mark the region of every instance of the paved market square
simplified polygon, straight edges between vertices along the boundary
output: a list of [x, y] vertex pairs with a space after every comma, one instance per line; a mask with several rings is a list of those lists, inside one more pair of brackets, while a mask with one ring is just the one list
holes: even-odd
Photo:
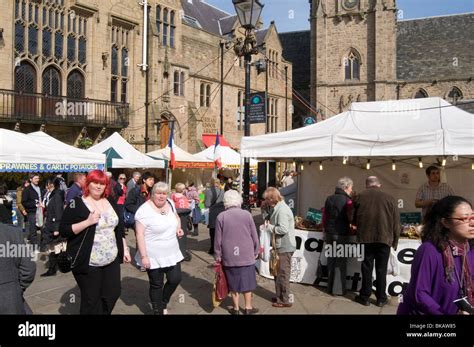
[[[357, 293], [349, 291], [346, 296], [333, 296], [326, 293], [324, 288], [306, 284], [292, 283], [291, 288], [293, 295], [293, 306], [289, 308], [275, 308], [271, 306], [271, 298], [275, 293], [274, 282], [257, 274], [257, 289], [253, 292], [254, 298], [254, 306], [260, 309], [259, 314], [273, 315], [278, 314], [290, 315], [295, 314], [326, 314], [330, 315], [349, 314], [395, 314], [398, 303], [398, 298], [392, 298], [389, 304], [382, 308], [375, 306], [375, 296], [371, 298], [372, 304], [366, 307], [352, 301]], [[214, 261], [213, 257], [207, 253], [209, 246], [208, 230], [204, 225], [200, 225], [200, 232], [198, 237], [192, 236], [188, 237], [188, 248], [192, 254], [192, 260], [188, 262], [182, 262], [182, 282], [174, 293], [168, 306], [169, 314], [184, 315], [209, 314], [229, 315], [227, 309], [233, 305], [230, 296], [214, 309], [211, 300], [212, 283], [214, 276], [212, 265]], [[64, 274], [58, 272], [57, 276], [47, 277], [39, 276], [47, 270], [46, 265], [47, 255], [41, 255], [37, 262], [37, 271], [35, 280], [25, 293], [25, 299], [30, 306], [34, 314], [79, 314], [80, 300], [80, 293], [72, 273]], [[112, 314], [127, 315], [153, 315], [148, 293], [149, 288], [148, 275], [130, 264], [122, 264], [121, 269], [122, 283], [122, 293], [114, 309]], [[127, 240], [133, 256], [135, 252], [135, 237], [130, 229]], [[241, 298], [241, 308], [243, 308], [243, 298]]]

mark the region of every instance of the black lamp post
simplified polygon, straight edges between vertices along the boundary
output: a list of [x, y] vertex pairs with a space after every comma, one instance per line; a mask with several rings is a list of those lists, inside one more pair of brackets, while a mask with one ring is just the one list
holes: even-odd
[[[245, 63], [245, 111], [244, 136], [250, 136], [250, 121], [249, 117], [250, 111], [250, 76], [251, 56], [258, 53], [256, 38], [254, 32], [254, 30], [258, 22], [264, 5], [257, 0], [232, 0], [241, 25], [245, 30], [245, 36], [244, 40], [239, 39], [235, 47], [235, 51], [238, 56], [243, 56]], [[250, 186], [250, 160], [247, 156], [244, 159], [243, 186], [243, 207], [250, 210], [249, 196]]]

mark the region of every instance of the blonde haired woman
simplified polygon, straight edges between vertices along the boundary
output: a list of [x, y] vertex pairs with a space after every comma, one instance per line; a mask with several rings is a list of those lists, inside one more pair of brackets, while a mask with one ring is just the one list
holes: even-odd
[[[178, 238], [183, 237], [183, 232], [178, 215], [172, 201], [168, 199], [169, 188], [167, 184], [163, 182], [158, 182], [153, 187], [151, 193], [150, 200], [141, 205], [135, 215], [138, 250], [135, 258], [138, 265], [144, 267], [147, 271], [149, 278], [150, 288], [149, 293], [154, 314], [167, 314], [167, 306], [172, 295], [181, 281], [181, 273], [180, 262], [184, 259], [179, 247]], [[164, 278], [165, 274], [167, 279], [167, 283], [164, 283]]]
[[294, 217], [292, 211], [284, 201], [278, 189], [271, 187], [264, 192], [265, 200], [269, 207], [274, 209], [266, 226], [276, 237], [276, 248], [280, 258], [280, 266], [278, 274], [275, 278], [276, 297], [272, 299], [272, 306], [280, 308], [293, 306], [289, 300], [290, 286], [291, 260], [293, 254], [296, 249], [296, 242], [294, 224]]

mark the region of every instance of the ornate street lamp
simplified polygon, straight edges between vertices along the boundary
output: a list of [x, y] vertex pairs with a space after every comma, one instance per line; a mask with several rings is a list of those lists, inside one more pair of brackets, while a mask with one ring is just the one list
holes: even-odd
[[[250, 121], [249, 117], [250, 111], [250, 74], [251, 56], [258, 53], [256, 37], [255, 36], [254, 31], [259, 20], [264, 5], [257, 0], [232, 0], [241, 25], [245, 30], [245, 36], [244, 40], [240, 39], [237, 42], [234, 49], [236, 54], [244, 57], [245, 65], [245, 111], [244, 136], [250, 136]], [[250, 210], [249, 196], [250, 186], [250, 165], [249, 158], [245, 156], [244, 161], [243, 184], [243, 208]]]

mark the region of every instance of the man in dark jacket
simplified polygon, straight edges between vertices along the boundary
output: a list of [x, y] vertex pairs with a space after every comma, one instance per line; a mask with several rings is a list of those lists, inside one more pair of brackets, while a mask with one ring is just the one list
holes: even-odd
[[[36, 264], [32, 259], [34, 255], [32, 246], [27, 246], [23, 239], [21, 229], [10, 226], [0, 223], [0, 247], [3, 248], [5, 256], [0, 257], [0, 314], [25, 314], [25, 305], [23, 295], [26, 288], [31, 284], [34, 279], [36, 271]], [[15, 255], [12, 251], [12, 248], [16, 248]]]
[[356, 199], [354, 204], [355, 208], [355, 216], [354, 223], [357, 227], [357, 241], [364, 245], [365, 256], [361, 267], [362, 277], [362, 286], [359, 295], [355, 297], [355, 301], [363, 305], [368, 306], [370, 297], [372, 290], [372, 274], [375, 260], [376, 278], [376, 305], [382, 307], [388, 303], [388, 299], [386, 293], [386, 282], [387, 268], [390, 252], [390, 246], [396, 250], [400, 233], [399, 214], [397, 203], [394, 197], [384, 192], [380, 189], [381, 185], [379, 179], [375, 176], [371, 176], [366, 179], [366, 190], [361, 193]]
[[348, 255], [344, 254], [340, 255], [335, 251], [339, 244], [343, 245], [350, 242], [350, 225], [352, 218], [352, 205], [351, 195], [353, 186], [353, 182], [349, 177], [344, 177], [338, 180], [334, 195], [329, 196], [325, 203], [323, 223], [324, 221], [325, 239], [325, 251], [328, 250], [331, 255], [327, 257], [328, 261], [327, 265], [328, 269], [328, 285], [327, 289], [329, 294], [336, 295], [346, 295], [346, 274]]
[[[54, 188], [50, 195], [49, 201], [46, 207], [46, 218], [43, 233], [42, 243], [44, 247], [56, 244], [63, 240], [59, 236], [59, 227], [64, 208], [64, 192], [61, 188], [61, 182], [60, 178], [56, 177], [53, 182]], [[56, 275], [57, 269], [57, 255], [53, 250], [49, 255], [49, 262], [48, 271], [40, 275], [44, 277]]]
[[28, 229], [28, 239], [31, 244], [37, 244], [37, 222], [36, 218], [37, 210], [41, 205], [42, 197], [41, 190], [38, 184], [39, 184], [40, 178], [38, 174], [30, 174], [30, 185], [25, 188], [22, 193], [22, 204], [25, 209], [27, 213]]

